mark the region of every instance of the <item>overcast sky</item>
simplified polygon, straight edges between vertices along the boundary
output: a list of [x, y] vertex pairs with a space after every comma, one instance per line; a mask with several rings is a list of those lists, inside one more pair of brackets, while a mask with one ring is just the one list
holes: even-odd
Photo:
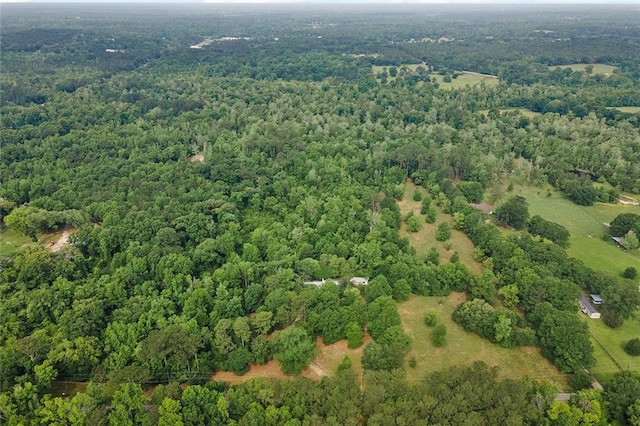
[[0, 0], [0, 3], [36, 2], [49, 3], [159, 3], [263, 3], [343, 3], [347, 4], [358, 3], [424, 3], [447, 4], [460, 4], [471, 3], [476, 4], [480, 3], [487, 4], [579, 4], [636, 4], [640, 6], [640, 0], [71, 0], [67, 1], [53, 0]]

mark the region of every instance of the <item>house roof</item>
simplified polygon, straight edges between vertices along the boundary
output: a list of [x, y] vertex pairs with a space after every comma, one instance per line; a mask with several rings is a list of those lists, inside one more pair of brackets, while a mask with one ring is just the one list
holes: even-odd
[[481, 204], [483, 203], [478, 204], [474, 203], [470, 203], [470, 205], [477, 209], [489, 214], [492, 214], [493, 212], [493, 208], [491, 205], [487, 204]]

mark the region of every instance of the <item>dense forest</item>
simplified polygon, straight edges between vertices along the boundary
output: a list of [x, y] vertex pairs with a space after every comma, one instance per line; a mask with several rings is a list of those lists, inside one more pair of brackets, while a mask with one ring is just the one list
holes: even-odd
[[[529, 214], [526, 199], [510, 194], [504, 182], [542, 187], [550, 184], [575, 204], [615, 203], [621, 194], [640, 194], [640, 109], [640, 31], [637, 6], [558, 7], [377, 6], [365, 12], [354, 6], [310, 6], [154, 5], [104, 6], [8, 4], [2, 7], [0, 166], [0, 226], [37, 242], [45, 235], [66, 230], [70, 242], [59, 250], [30, 243], [0, 257], [0, 424], [244, 424], [248, 425], [391, 424], [640, 424], [640, 373], [629, 371], [615, 373], [603, 391], [590, 389], [589, 370], [596, 362], [587, 327], [576, 313], [581, 292], [603, 294], [603, 321], [614, 329], [638, 313], [640, 295], [635, 277], [613, 276], [567, 255], [570, 234], [561, 225]], [[558, 389], [546, 381], [501, 378], [497, 370], [480, 362], [432, 373], [417, 382], [407, 380], [404, 363], [411, 341], [403, 329], [396, 304], [414, 295], [443, 296], [462, 291], [468, 297], [453, 312], [454, 322], [503, 348], [538, 347], [562, 372], [572, 375], [575, 392], [567, 402], [554, 401]], [[477, 273], [455, 256], [448, 262], [416, 250], [399, 232], [403, 222], [419, 228], [436, 206], [453, 217], [453, 227], [472, 240], [482, 271]], [[346, 339], [350, 348], [363, 347], [361, 373], [347, 359], [320, 382], [296, 376], [314, 360], [317, 336], [327, 345]], [[290, 380], [255, 379], [233, 386], [209, 379], [220, 369], [239, 374], [276, 359]], [[422, 214], [407, 219], [398, 208], [408, 179], [426, 190]], [[640, 216], [624, 216], [611, 223], [611, 234], [637, 246]], [[83, 382], [82, 390], [72, 396], [55, 393], [56, 382]], [[474, 85], [449, 86], [466, 72], [492, 76]], [[492, 216], [470, 205], [485, 201], [499, 205]], [[438, 239], [449, 239], [447, 225], [439, 227]], [[354, 284], [353, 277], [365, 277], [366, 286]], [[610, 65], [612, 72], [600, 72], [599, 64]], [[584, 69], [560, 67], [582, 62]]]

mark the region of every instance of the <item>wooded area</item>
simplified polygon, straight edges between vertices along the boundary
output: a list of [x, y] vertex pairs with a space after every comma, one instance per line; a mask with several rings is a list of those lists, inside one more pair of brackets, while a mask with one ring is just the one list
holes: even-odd
[[[604, 391], [588, 389], [596, 360], [587, 324], [578, 314], [580, 293], [603, 294], [603, 321], [615, 329], [639, 314], [638, 281], [630, 269], [615, 276], [566, 255], [572, 239], [565, 227], [537, 214], [530, 217], [527, 199], [512, 192], [514, 184], [542, 188], [550, 184], [575, 204], [616, 203], [621, 195], [640, 194], [640, 114], [615, 108], [640, 107], [640, 34], [637, 11], [623, 6], [556, 7], [378, 6], [366, 12], [352, 6], [257, 6], [249, 11], [232, 5], [132, 5], [126, 9], [101, 5], [6, 4], [2, 8], [0, 164], [0, 229], [27, 237], [0, 257], [0, 424], [289, 424], [607, 424], [640, 424], [640, 374], [614, 369]], [[413, 295], [444, 296], [454, 291], [468, 295], [451, 317], [466, 330], [505, 348], [537, 347], [561, 372], [585, 378], [568, 402], [553, 402], [558, 389], [545, 380], [499, 378], [498, 370], [480, 362], [434, 373], [409, 385], [403, 365], [412, 343], [402, 326], [396, 303]], [[473, 243], [479, 274], [454, 255], [445, 263], [436, 251], [419, 252], [399, 232], [405, 222], [410, 233], [436, 221], [436, 208], [452, 219], [437, 223], [436, 241], [446, 244], [453, 232], [463, 232]], [[348, 360], [319, 382], [296, 376], [317, 356], [316, 336], [328, 345], [346, 338], [349, 348], [362, 347], [362, 375]], [[242, 375], [253, 365], [276, 359], [291, 380], [254, 379], [234, 387], [209, 380], [220, 369]], [[624, 237], [630, 251], [638, 248], [639, 214], [617, 215], [604, 238]], [[408, 179], [423, 188], [413, 196], [423, 209], [405, 217], [398, 206]], [[498, 77], [496, 83], [446, 87], [466, 71]], [[55, 384], [63, 381], [86, 383], [75, 396], [56, 394]], [[446, 345], [446, 327], [435, 325], [431, 339], [435, 347]], [[70, 240], [48, 247], [46, 236], [64, 231]], [[493, 216], [470, 203], [496, 205]], [[584, 62], [582, 70], [558, 66]]]

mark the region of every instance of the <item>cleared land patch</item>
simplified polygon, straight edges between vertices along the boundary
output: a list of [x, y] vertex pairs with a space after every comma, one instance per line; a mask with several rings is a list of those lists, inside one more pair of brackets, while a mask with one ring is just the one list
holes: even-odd
[[634, 357], [629, 355], [624, 351], [623, 346], [628, 340], [640, 336], [640, 317], [625, 320], [624, 326], [614, 329], [607, 326], [600, 320], [595, 320], [583, 319], [588, 325], [591, 336], [591, 340], [595, 350], [596, 364], [591, 370], [599, 381], [606, 383], [614, 373], [625, 370], [636, 371], [640, 371], [640, 357], [636, 356]]
[[[561, 388], [567, 388], [567, 375], [560, 373], [557, 368], [541, 355], [538, 347], [502, 348], [472, 333], [467, 332], [450, 318], [456, 306], [465, 299], [464, 294], [454, 293], [448, 297], [435, 297], [413, 296], [407, 301], [397, 304], [405, 332], [412, 338], [412, 348], [405, 360], [408, 379], [414, 381], [420, 380], [428, 373], [454, 366], [467, 365], [475, 361], [483, 361], [490, 366], [498, 366], [501, 377], [517, 379], [525, 376], [538, 380], [547, 379], [553, 381]], [[424, 324], [424, 316], [430, 310], [438, 313], [440, 322], [447, 327], [447, 345], [438, 349], [432, 345], [430, 338], [431, 329]], [[416, 360], [416, 368], [411, 368], [408, 363], [413, 356]]]
[[616, 68], [615, 66], [599, 63], [593, 64], [580, 63], [576, 64], [572, 64], [555, 66], [551, 66], [550, 69], [554, 69], [558, 67], [562, 69], [569, 68], [575, 71], [581, 71], [585, 72], [585, 68], [588, 66], [592, 66], [593, 68], [591, 75], [600, 74], [607, 75], [611, 75]]
[[[352, 349], [347, 348], [347, 340], [342, 340], [329, 345], [324, 345], [320, 337], [317, 337], [316, 342], [318, 349], [318, 354], [311, 364], [301, 372], [300, 376], [306, 377], [315, 380], [319, 380], [326, 376], [332, 376], [335, 372], [343, 360], [345, 356], [351, 359], [353, 369], [360, 379], [363, 375], [361, 360], [362, 352], [367, 343], [373, 339], [367, 333], [363, 338], [363, 345], [358, 348]], [[263, 365], [252, 364], [248, 372], [241, 376], [239, 376], [232, 372], [218, 371], [211, 376], [212, 380], [236, 384], [243, 383], [255, 377], [260, 377], [274, 379], [286, 379], [294, 377], [283, 373], [279, 362], [275, 360], [272, 360]]]
[[613, 109], [626, 113], [631, 113], [633, 114], [640, 113], [640, 106], [623, 106], [619, 107], [612, 107], [608, 109]]
[[[474, 260], [473, 253], [474, 247], [472, 242], [460, 231], [452, 229], [451, 237], [448, 241], [442, 242], [436, 240], [436, 235], [438, 224], [446, 220], [451, 226], [453, 222], [451, 215], [443, 213], [441, 209], [432, 201], [432, 205], [436, 210], [437, 214], [435, 223], [431, 224], [425, 223], [420, 231], [414, 233], [407, 230], [406, 223], [402, 222], [399, 233], [401, 237], [406, 237], [419, 255], [426, 254], [432, 247], [436, 247], [440, 255], [440, 259], [441, 263], [448, 262], [452, 255], [457, 252], [462, 263], [469, 267], [470, 271], [474, 273], [479, 273], [482, 269], [482, 265]], [[398, 204], [403, 219], [411, 211], [418, 215], [424, 220], [425, 215], [420, 215], [421, 201], [413, 201], [413, 193], [417, 189], [421, 192], [423, 196], [429, 196], [427, 192], [424, 188], [416, 186], [412, 181], [408, 180], [403, 198]], [[444, 246], [448, 244], [452, 245], [449, 250]]]
[[640, 214], [640, 207], [628, 204], [610, 204], [598, 203], [593, 206], [580, 206], [563, 197], [560, 193], [548, 187], [543, 188], [527, 187], [520, 186], [515, 188], [513, 193], [525, 197], [529, 204], [530, 215], [539, 215], [545, 219], [558, 223], [565, 227], [571, 234], [570, 241], [571, 245], [567, 251], [568, 255], [581, 260], [588, 266], [595, 269], [606, 271], [618, 277], [627, 267], [632, 266], [640, 270], [640, 251], [623, 251], [608, 239], [606, 241], [601, 238], [606, 230], [604, 223], [610, 223], [619, 213], [635, 213]]
[[4, 227], [0, 227], [0, 256], [8, 256], [12, 255], [20, 248], [26, 245], [33, 244], [30, 238], [23, 235], [19, 232], [15, 230]]
[[453, 89], [462, 88], [468, 85], [473, 86], [481, 83], [482, 82], [487, 85], [497, 85], [500, 81], [494, 76], [490, 76], [468, 72], [464, 72], [456, 77], [451, 79], [451, 82], [443, 82], [444, 76], [437, 74], [431, 74], [431, 77], [435, 77], [441, 88], [446, 89]]

